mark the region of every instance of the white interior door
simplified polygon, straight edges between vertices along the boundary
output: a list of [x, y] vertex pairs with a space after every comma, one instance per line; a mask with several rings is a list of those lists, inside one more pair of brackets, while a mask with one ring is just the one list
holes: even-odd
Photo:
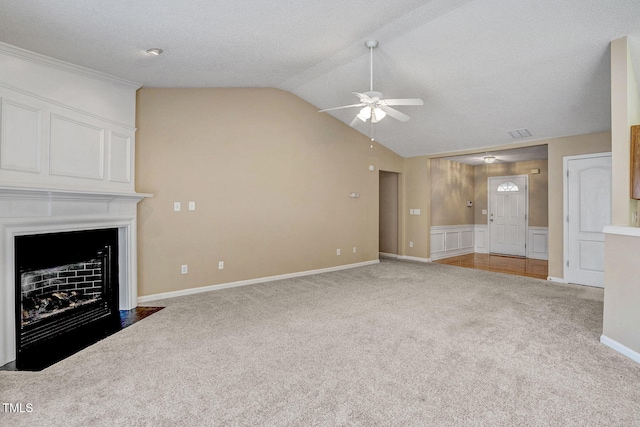
[[611, 154], [606, 154], [584, 158], [569, 158], [565, 160], [566, 177], [565, 212], [566, 227], [565, 240], [565, 280], [571, 283], [600, 287], [604, 287], [604, 237], [603, 228], [611, 223]]
[[491, 253], [519, 256], [526, 256], [527, 201], [528, 197], [527, 181], [528, 175], [493, 177], [488, 178], [489, 198], [489, 217], [490, 249]]

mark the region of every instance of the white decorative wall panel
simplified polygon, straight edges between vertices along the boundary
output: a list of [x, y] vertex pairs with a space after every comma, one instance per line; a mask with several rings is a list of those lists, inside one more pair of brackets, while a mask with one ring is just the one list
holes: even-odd
[[18, 186], [27, 188], [134, 193], [135, 107], [135, 91], [139, 86], [122, 80], [64, 63], [0, 43], [0, 70], [7, 71], [0, 74], [0, 187]]
[[131, 159], [131, 136], [123, 135], [113, 132], [110, 133], [109, 150], [109, 177], [110, 181], [121, 182], [127, 183], [131, 181], [131, 172], [132, 168]]
[[464, 230], [460, 231], [459, 236], [460, 234], [460, 248], [463, 249], [469, 249], [473, 252], [474, 244], [474, 233], [473, 229], [469, 229], [471, 230]]
[[460, 249], [460, 233], [457, 229], [453, 231], [449, 231], [445, 232], [445, 247], [447, 251], [451, 251]]
[[461, 225], [457, 226], [432, 226], [430, 231], [431, 237], [431, 249], [430, 258], [433, 260], [445, 258], [474, 252], [474, 225]]
[[476, 224], [474, 227], [474, 252], [479, 253], [489, 253], [488, 236], [488, 226]]
[[548, 260], [548, 227], [528, 227], [527, 250], [527, 257], [537, 259]]
[[82, 178], [102, 179], [104, 175], [104, 129], [79, 122], [63, 117], [52, 115], [51, 122], [50, 174]]
[[0, 107], [1, 120], [0, 125], [0, 169], [37, 173], [41, 172], [41, 111], [37, 108], [19, 103], [3, 97]]
[[442, 232], [435, 232], [432, 228], [430, 239], [431, 257], [433, 258], [434, 254], [437, 254], [445, 250], [445, 239], [444, 241], [445, 234]]

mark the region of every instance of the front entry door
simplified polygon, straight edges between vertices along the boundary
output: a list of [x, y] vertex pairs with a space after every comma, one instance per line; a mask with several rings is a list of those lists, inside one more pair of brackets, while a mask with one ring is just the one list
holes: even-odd
[[565, 220], [567, 225], [565, 257], [565, 280], [570, 283], [604, 287], [604, 237], [603, 228], [611, 223], [611, 178], [612, 170], [610, 153], [588, 156], [584, 158], [566, 158], [565, 163], [566, 193]]
[[526, 257], [527, 202], [528, 198], [527, 182], [528, 178], [527, 174], [514, 176], [492, 177], [488, 178], [489, 198], [489, 215], [490, 249], [491, 253]]

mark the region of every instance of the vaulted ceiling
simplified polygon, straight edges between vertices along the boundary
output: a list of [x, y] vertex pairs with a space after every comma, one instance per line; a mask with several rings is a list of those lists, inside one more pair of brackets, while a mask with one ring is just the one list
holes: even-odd
[[[507, 131], [526, 128], [532, 135], [516, 141], [543, 141], [549, 138], [610, 130], [610, 86], [609, 41], [629, 35], [638, 78], [640, 74], [640, 3], [636, 0], [396, 0], [390, 1], [368, 0], [271, 0], [156, 0], [152, 2], [123, 0], [0, 0], [0, 41], [151, 87], [274, 87], [293, 92], [319, 109], [355, 103], [353, 93], [369, 90], [369, 50], [363, 45], [366, 40], [379, 40], [373, 56], [374, 89], [391, 98], [421, 97], [426, 105], [397, 108], [413, 118], [404, 124], [389, 117], [372, 126], [360, 122], [355, 128], [405, 157], [499, 146], [516, 142]], [[358, 109], [346, 109], [330, 113], [349, 125]], [[161, 56], [151, 57], [145, 50], [156, 47], [165, 50]]]

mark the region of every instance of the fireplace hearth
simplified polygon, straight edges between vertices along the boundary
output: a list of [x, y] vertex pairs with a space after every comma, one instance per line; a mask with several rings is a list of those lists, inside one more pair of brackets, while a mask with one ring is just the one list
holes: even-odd
[[16, 364], [19, 369], [38, 369], [51, 363], [53, 359], [59, 360], [61, 355], [76, 351], [78, 345], [85, 346], [100, 339], [116, 330], [121, 325], [118, 303], [118, 228], [15, 236], [16, 326]]

